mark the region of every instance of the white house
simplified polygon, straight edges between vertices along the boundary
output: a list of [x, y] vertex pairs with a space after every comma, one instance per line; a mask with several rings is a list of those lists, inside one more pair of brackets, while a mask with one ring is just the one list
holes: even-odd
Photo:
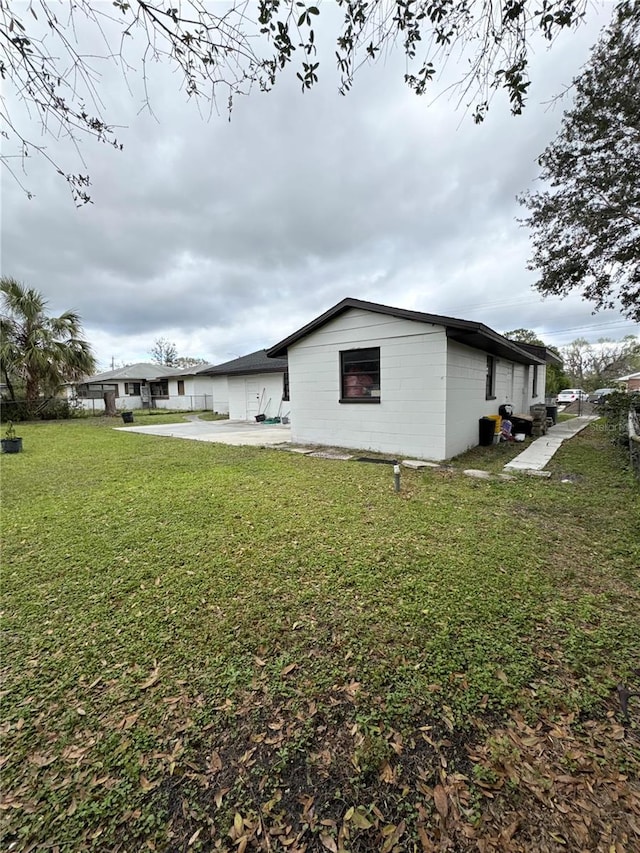
[[497, 414], [499, 405], [509, 402], [517, 413], [528, 413], [532, 403], [544, 403], [546, 364], [544, 347], [537, 353], [507, 339], [480, 323], [428, 314], [347, 298], [267, 351], [270, 358], [288, 358], [293, 442], [332, 445], [432, 460], [448, 459], [479, 443], [479, 419], [485, 415]]
[[77, 400], [86, 410], [98, 413], [104, 411], [104, 392], [114, 390], [117, 408], [130, 410], [145, 408], [180, 409], [187, 410], [214, 409], [213, 384], [210, 377], [195, 373], [195, 368], [173, 368], [150, 363], [138, 363], [85, 378], [82, 382], [68, 387], [67, 394]]
[[263, 349], [222, 364], [205, 368], [198, 375], [205, 375], [214, 381], [220, 390], [226, 382], [229, 416], [231, 420], [255, 421], [255, 415], [262, 414], [268, 418], [289, 414], [289, 404], [287, 362], [286, 355], [281, 358], [269, 358]]

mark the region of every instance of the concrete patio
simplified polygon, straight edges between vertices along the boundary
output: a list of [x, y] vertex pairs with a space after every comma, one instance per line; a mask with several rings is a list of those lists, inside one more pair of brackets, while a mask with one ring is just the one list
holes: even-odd
[[222, 443], [231, 445], [270, 446], [289, 443], [291, 439], [291, 426], [282, 424], [264, 424], [225, 420], [208, 421], [196, 418], [182, 423], [119, 427], [119, 431], [201, 441]]
[[[117, 427], [118, 431], [227, 444], [238, 446], [271, 446], [291, 444], [291, 426], [283, 424], [265, 424], [226, 420], [214, 421], [206, 421], [193, 416], [189, 421], [180, 423], [137, 426]], [[590, 415], [582, 415], [559, 423], [549, 429], [546, 435], [535, 440], [521, 453], [504, 466], [505, 473], [521, 472], [540, 473], [544, 477], [544, 468], [562, 444], [588, 426], [598, 416]], [[418, 462], [415, 467], [437, 467], [437, 463], [426, 463]], [[313, 453], [313, 448], [300, 448], [300, 452]]]

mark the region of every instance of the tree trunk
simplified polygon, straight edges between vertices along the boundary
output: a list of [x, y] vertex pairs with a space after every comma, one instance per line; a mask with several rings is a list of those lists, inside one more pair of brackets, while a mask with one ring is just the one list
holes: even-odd
[[117, 413], [115, 399], [115, 391], [106, 391], [103, 396], [105, 405], [105, 415], [109, 417], [113, 417], [117, 416]]

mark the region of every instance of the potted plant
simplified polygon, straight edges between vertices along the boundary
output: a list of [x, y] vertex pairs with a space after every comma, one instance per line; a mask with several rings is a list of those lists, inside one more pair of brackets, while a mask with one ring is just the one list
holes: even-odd
[[0, 440], [2, 451], [2, 453], [17, 453], [22, 451], [22, 437], [16, 437], [15, 430], [12, 422], [9, 421], [4, 438]]

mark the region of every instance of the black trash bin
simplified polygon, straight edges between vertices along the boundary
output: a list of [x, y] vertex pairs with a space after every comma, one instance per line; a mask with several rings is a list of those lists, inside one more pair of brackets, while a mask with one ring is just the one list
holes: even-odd
[[558, 409], [558, 405], [546, 405], [546, 416], [551, 419], [554, 425], [558, 424], [557, 423]]
[[122, 419], [124, 423], [134, 423], [134, 419], [133, 412], [123, 412], [122, 415]]
[[479, 442], [480, 446], [488, 446], [493, 444], [493, 442], [495, 431], [495, 420], [485, 417], [479, 418]]
[[511, 420], [514, 434], [518, 433], [530, 437], [532, 434], [533, 424], [531, 419], [520, 418], [516, 416], [512, 416]]

